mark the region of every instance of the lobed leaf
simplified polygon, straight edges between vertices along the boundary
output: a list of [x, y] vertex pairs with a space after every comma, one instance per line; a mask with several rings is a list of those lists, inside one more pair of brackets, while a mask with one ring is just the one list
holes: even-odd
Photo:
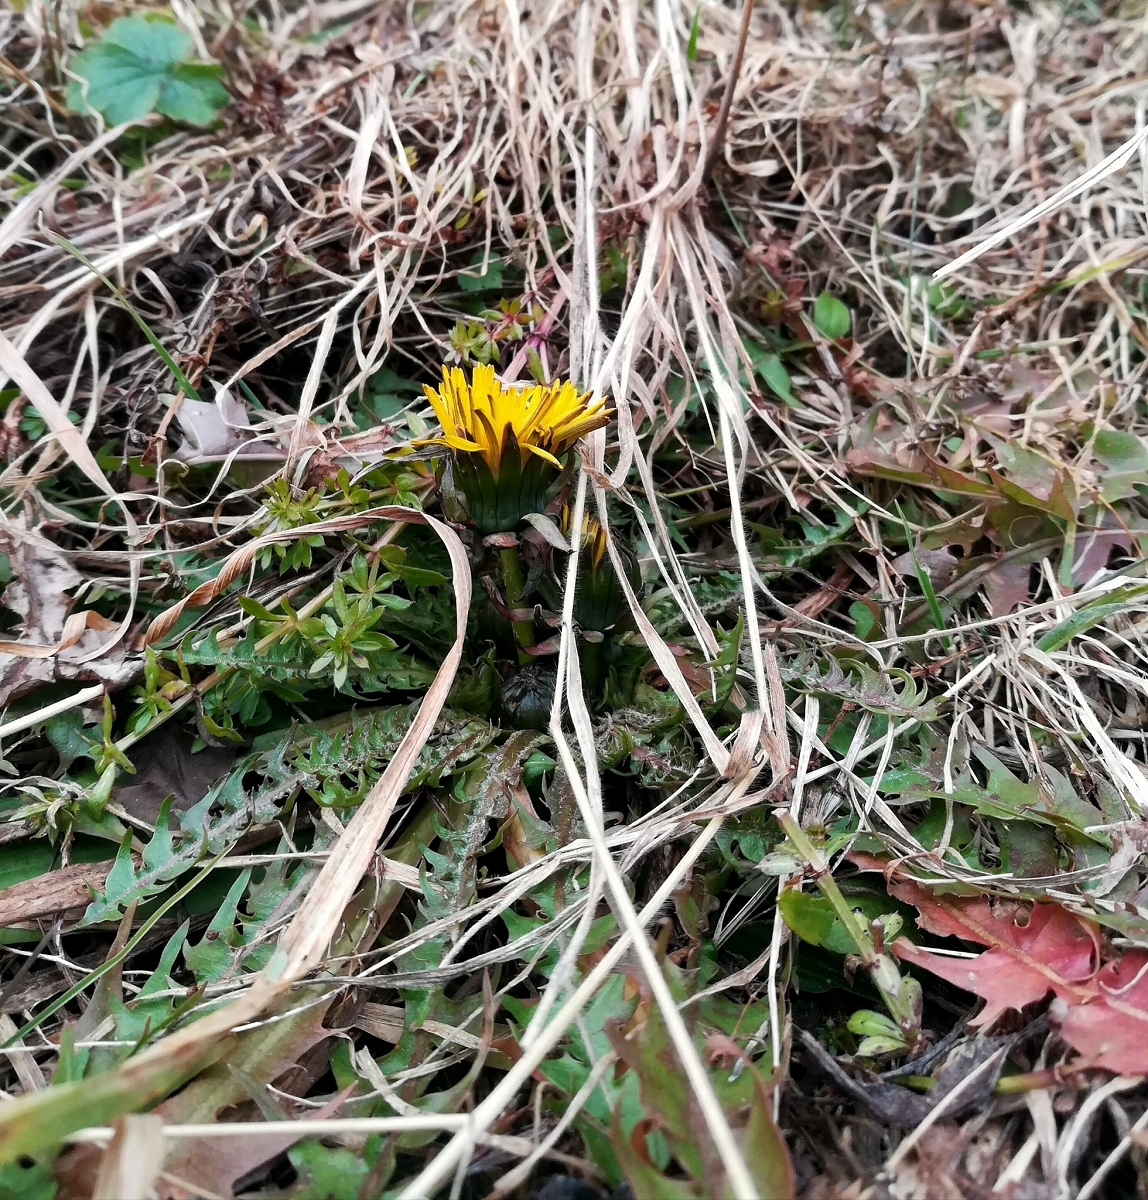
[[99, 112], [111, 125], [140, 120], [154, 111], [172, 119], [200, 125], [210, 123], [229, 96], [219, 79], [222, 69], [215, 64], [185, 61], [191, 48], [191, 37], [172, 22], [161, 18], [120, 17], [107, 28], [99, 42], [78, 54], [71, 66], [75, 77], [68, 88], [68, 105], [74, 112]]

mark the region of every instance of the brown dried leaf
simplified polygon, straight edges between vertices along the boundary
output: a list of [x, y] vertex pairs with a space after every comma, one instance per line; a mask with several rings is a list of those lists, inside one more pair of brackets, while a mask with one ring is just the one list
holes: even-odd
[[1029, 599], [1031, 564], [1015, 557], [1002, 556], [1001, 560], [984, 576], [983, 587], [989, 601], [991, 616], [996, 617], [1005, 616], [1016, 607], [1026, 605]]
[[163, 729], [156, 735], [146, 738], [132, 750], [132, 759], [137, 774], [125, 777], [123, 783], [113, 788], [110, 799], [132, 816], [154, 826], [163, 800], [169, 795], [173, 797], [171, 808], [174, 812], [184, 811], [203, 799], [212, 785], [231, 768], [236, 753], [233, 748], [207, 746], [193, 755], [191, 738], [184, 734]]
[[3, 593], [2, 604], [19, 617], [19, 642], [0, 641], [0, 706], [46, 683], [94, 676], [113, 686], [126, 680], [135, 668], [124, 662], [124, 651], [119, 644], [105, 655], [84, 662], [108, 639], [95, 633], [118, 627], [90, 609], [70, 615], [71, 599], [67, 593], [81, 583], [83, 578], [63, 553], [38, 534], [25, 533], [17, 523], [10, 523], [7, 528], [0, 527], [0, 548], [8, 555], [13, 577]]

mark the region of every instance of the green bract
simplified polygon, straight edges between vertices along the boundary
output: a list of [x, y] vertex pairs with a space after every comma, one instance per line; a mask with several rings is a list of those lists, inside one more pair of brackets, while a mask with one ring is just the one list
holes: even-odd
[[[580, 566], [574, 606], [574, 618], [581, 630], [607, 633], [614, 629], [621, 617], [628, 612], [623, 591], [610, 559], [588, 557]], [[636, 561], [628, 546], [618, 543], [619, 554], [626, 567], [627, 580], [632, 590], [638, 592], [641, 588], [641, 578]]]
[[454, 454], [451, 460], [452, 481], [463, 497], [469, 516], [480, 533], [486, 535], [514, 530], [527, 513], [543, 511], [559, 478], [558, 470], [540, 458], [531, 456], [522, 462], [513, 430], [507, 430], [504, 436], [501, 472], [496, 478], [483, 458], [476, 454]]
[[111, 126], [140, 119], [155, 111], [174, 120], [203, 125], [212, 122], [218, 109], [230, 98], [219, 78], [223, 70], [215, 64], [187, 60], [193, 42], [190, 36], [167, 18], [121, 17], [112, 22], [99, 41], [79, 54], [71, 64], [73, 76], [66, 99], [70, 110], [81, 113], [99, 112]]

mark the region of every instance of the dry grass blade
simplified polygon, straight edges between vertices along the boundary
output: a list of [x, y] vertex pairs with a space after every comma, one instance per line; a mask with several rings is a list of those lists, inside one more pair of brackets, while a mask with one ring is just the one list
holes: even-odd
[[106, 130], [93, 140], [82, 145], [15, 205], [11, 209], [0, 223], [0, 258], [4, 255], [26, 235], [40, 210], [50, 202], [62, 182], [77, 169], [111, 145], [123, 135], [128, 125], [122, 124]]
[[155, 1194], [154, 1187], [164, 1156], [163, 1120], [155, 1114], [138, 1114], [120, 1118], [115, 1125], [113, 1136], [104, 1151], [92, 1196], [94, 1200], [147, 1200]]
[[934, 272], [932, 278], [939, 281], [956, 274], [996, 247], [1055, 212], [1125, 168], [1135, 155], [1141, 151], [1148, 137], [1148, 130], [1142, 130], [1077, 178], [1066, 184], [1033, 208], [1008, 221], [1000, 228], [987, 237], [979, 238], [976, 244], [952, 261]]
[[417, 713], [389, 764], [344, 830], [308, 896], [281, 937], [275, 955], [267, 969], [268, 977], [284, 983], [298, 979], [319, 964], [352, 896], [371, 861], [405, 782], [443, 707], [461, 659], [471, 599], [470, 575], [464, 546], [450, 527], [423, 514], [394, 508], [381, 514], [393, 519], [427, 524], [445, 543], [454, 572], [456, 638], [420, 704]]
[[[0, 704], [3, 1035], [0, 1188], [38, 1196], [59, 1177], [72, 1194], [482, 1195], [711, 1195], [1026, 1194], [1132, 1194], [1143, 1148], [1148, 1088], [1103, 1068], [1139, 1061], [1148, 990], [1144, 812], [1148, 811], [1148, 363], [1142, 14], [1125, 6], [788, 5], [686, 0], [229, 6], [178, 0], [167, 10], [23, 6], [0, 13]], [[535, 450], [484, 432], [486, 479], [461, 447], [440, 445], [423, 390], [447, 362], [519, 385], [566, 378], [615, 414], [535, 489]], [[100, 95], [99, 63], [145, 36], [183, 47], [137, 121], [72, 110]], [[965, 1027], [966, 984], [992, 1004], [993, 1028]], [[196, 125], [170, 83], [207, 105]]]
[[[528, 1050], [518, 1059], [499, 1084], [468, 1119], [467, 1124], [404, 1191], [402, 1200], [419, 1200], [447, 1179], [456, 1166], [475, 1143], [478, 1131], [489, 1126], [505, 1108], [522, 1084], [538, 1066], [632, 945], [629, 931], [622, 933], [571, 995], [549, 1018]], [[636, 917], [636, 926], [641, 927], [650, 921], [718, 831], [724, 818], [717, 816], [693, 843], [690, 849], [651, 900]]]
[[[23, 393], [35, 406], [59, 446], [92, 483], [121, 507], [129, 544], [138, 538], [138, 526], [134, 515], [127, 503], [111, 486], [81, 434], [67, 418], [65, 411], [31, 369], [18, 349], [0, 331], [0, 371], [16, 382]], [[131, 606], [112, 638], [105, 640], [97, 650], [89, 652], [88, 658], [102, 657], [124, 637], [131, 622], [133, 610]], [[134, 556], [130, 560], [131, 579], [130, 590], [133, 601], [139, 578], [140, 562]], [[54, 653], [65, 645], [64, 641], [49, 653]]]
[[[122, 1103], [132, 1103], [131, 1095], [150, 1092], [156, 1079], [166, 1079], [218, 1054], [220, 1042], [240, 1026], [255, 1019], [286, 992], [290, 985], [316, 966], [338, 928], [348, 902], [368, 866], [415, 759], [440, 712], [461, 657], [470, 599], [470, 577], [464, 552], [456, 534], [440, 522], [417, 511], [390, 506], [376, 511], [375, 517], [428, 524], [445, 541], [454, 567], [457, 626], [456, 640], [421, 703], [418, 712], [389, 765], [324, 864], [316, 884], [280, 938], [274, 957], [245, 993], [195, 1023], [153, 1045], [120, 1070]], [[115, 1081], [105, 1079], [110, 1091], [115, 1091]]]

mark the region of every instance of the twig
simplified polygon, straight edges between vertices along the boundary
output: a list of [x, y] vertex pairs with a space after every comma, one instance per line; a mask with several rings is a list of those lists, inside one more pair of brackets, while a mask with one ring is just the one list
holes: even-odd
[[754, 0], [743, 0], [742, 16], [738, 34], [738, 38], [711, 144], [707, 152], [704, 177], [708, 179], [712, 174], [723, 145], [730, 110], [745, 51], [754, 4]]

